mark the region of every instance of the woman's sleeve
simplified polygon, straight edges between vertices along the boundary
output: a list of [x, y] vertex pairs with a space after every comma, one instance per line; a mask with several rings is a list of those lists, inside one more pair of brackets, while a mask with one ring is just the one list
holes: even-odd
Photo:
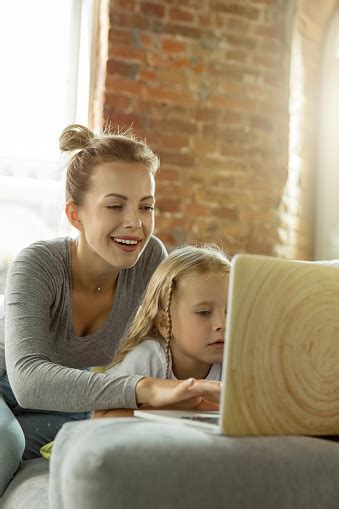
[[148, 282], [156, 268], [167, 256], [167, 251], [164, 245], [158, 238], [153, 236], [149, 244], [149, 247], [146, 259], [145, 258], [146, 265], [143, 269], [146, 270], [146, 278]]
[[62, 366], [56, 362], [55, 347], [49, 332], [51, 320], [50, 312], [55, 294], [54, 282], [50, 274], [50, 265], [54, 260], [46, 261], [42, 253], [30, 246], [19, 255], [10, 268], [6, 288], [5, 329], [5, 345], [6, 367], [10, 383], [19, 405], [25, 408], [69, 412], [77, 412], [111, 408], [133, 408], [137, 406], [135, 398], [135, 387], [141, 376], [115, 376]]
[[107, 373], [115, 376], [134, 375], [140, 375], [148, 377], [161, 378], [165, 378], [166, 375], [165, 354], [158, 341], [151, 339], [145, 340], [128, 353], [122, 362], [107, 370]]

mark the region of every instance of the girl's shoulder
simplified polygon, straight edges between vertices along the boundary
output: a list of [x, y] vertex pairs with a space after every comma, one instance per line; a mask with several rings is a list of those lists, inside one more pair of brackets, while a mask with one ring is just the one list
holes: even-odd
[[165, 378], [166, 372], [166, 361], [164, 351], [161, 346], [160, 342], [153, 338], [148, 337], [143, 340], [129, 352], [120, 364], [118, 364], [107, 370], [107, 374], [118, 376], [129, 374], [135, 374], [160, 378]]
[[221, 381], [222, 375], [222, 363], [216, 363], [212, 364], [211, 368], [206, 378], [206, 380]]
[[165, 351], [164, 347], [161, 342], [154, 338], [148, 336], [144, 338], [143, 339], [134, 349], [137, 353], [142, 353], [150, 355], [154, 354], [160, 358], [163, 358], [165, 355]]

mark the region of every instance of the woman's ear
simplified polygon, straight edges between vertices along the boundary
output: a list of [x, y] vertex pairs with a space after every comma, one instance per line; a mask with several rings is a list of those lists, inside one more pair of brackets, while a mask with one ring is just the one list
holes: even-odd
[[72, 226], [74, 226], [77, 230], [82, 231], [83, 231], [83, 225], [79, 217], [78, 211], [75, 205], [70, 201], [69, 200], [66, 204], [65, 209], [66, 214], [68, 219]]
[[155, 320], [156, 326], [161, 335], [165, 338], [166, 338], [168, 328], [167, 317], [166, 312], [163, 310], [159, 310]]

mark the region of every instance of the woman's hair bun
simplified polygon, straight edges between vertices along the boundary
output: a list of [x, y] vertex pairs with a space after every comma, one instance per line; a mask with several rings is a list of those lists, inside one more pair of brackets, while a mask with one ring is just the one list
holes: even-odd
[[61, 151], [70, 151], [79, 149], [83, 149], [87, 147], [91, 144], [91, 141], [95, 136], [93, 132], [85, 126], [78, 124], [71, 124], [64, 129], [61, 134], [59, 138], [59, 146]]

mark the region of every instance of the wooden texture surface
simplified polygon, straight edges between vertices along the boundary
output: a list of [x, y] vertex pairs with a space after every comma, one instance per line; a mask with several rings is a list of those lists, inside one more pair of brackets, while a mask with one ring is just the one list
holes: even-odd
[[223, 431], [230, 435], [255, 435], [304, 434], [308, 435], [339, 434], [339, 267], [328, 266], [306, 262], [297, 262], [245, 255], [239, 255], [231, 272], [230, 291], [231, 299], [229, 303], [226, 347], [227, 353], [227, 365], [225, 385], [225, 402], [227, 409], [223, 417]]

